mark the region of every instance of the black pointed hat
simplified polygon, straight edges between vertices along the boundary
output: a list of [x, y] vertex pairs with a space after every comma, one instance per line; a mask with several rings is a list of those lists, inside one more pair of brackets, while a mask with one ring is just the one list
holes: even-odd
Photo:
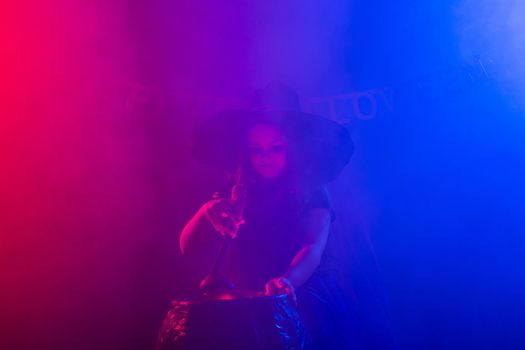
[[278, 82], [272, 82], [263, 89], [257, 90], [248, 109], [232, 109], [220, 111], [196, 127], [193, 134], [193, 154], [199, 160], [209, 165], [227, 170], [233, 170], [238, 165], [246, 143], [246, 135], [251, 127], [259, 123], [270, 123], [278, 125], [287, 137], [293, 148], [300, 172], [314, 181], [321, 183], [326, 183], [335, 179], [340, 173], [349, 161], [354, 149], [352, 140], [347, 129], [341, 125], [327, 118], [313, 114], [302, 112], [297, 94], [293, 90]]

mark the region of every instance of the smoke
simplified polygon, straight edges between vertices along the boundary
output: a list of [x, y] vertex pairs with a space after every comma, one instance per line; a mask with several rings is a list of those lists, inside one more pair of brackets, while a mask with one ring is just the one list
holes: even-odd
[[479, 1], [463, 0], [456, 6], [457, 26], [460, 51], [467, 60], [478, 55], [486, 61], [488, 73], [500, 84], [500, 88], [512, 97], [514, 103], [525, 109], [525, 66], [522, 61], [525, 56], [525, 2], [518, 0], [483, 0]]

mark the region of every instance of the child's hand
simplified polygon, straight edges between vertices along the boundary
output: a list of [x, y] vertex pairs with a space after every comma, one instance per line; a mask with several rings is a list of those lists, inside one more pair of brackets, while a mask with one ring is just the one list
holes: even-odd
[[265, 286], [265, 295], [273, 295], [285, 293], [289, 295], [294, 305], [297, 305], [297, 300], [294, 288], [292, 284], [287, 278], [283, 277], [277, 277], [267, 282]]
[[239, 215], [231, 199], [222, 198], [212, 200], [206, 203], [203, 208], [205, 216], [217, 232], [226, 237], [235, 238], [239, 227], [244, 221]]

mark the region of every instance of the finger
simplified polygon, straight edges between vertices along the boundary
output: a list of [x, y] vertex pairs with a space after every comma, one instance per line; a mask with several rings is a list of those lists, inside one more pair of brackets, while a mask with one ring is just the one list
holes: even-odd
[[283, 293], [288, 294], [287, 289], [280, 284], [279, 282], [280, 281], [272, 280], [269, 286], [270, 294], [274, 295], [283, 294]]
[[219, 207], [221, 211], [221, 215], [226, 215], [230, 217], [236, 224], [240, 224], [242, 220], [237, 209], [233, 203], [228, 199], [222, 200]]
[[215, 231], [224, 236], [232, 236], [235, 232], [235, 225], [229, 217], [225, 218], [221, 213], [216, 210], [210, 210], [206, 212], [208, 219]]
[[288, 279], [284, 278], [280, 280], [280, 281], [283, 287], [283, 288], [290, 298], [294, 306], [297, 306], [297, 297], [295, 291], [295, 289], [292, 284]]
[[236, 225], [230, 217], [226, 217], [228, 218], [222, 218], [222, 219], [221, 223], [225, 230], [226, 234], [232, 237], [233, 239], [236, 234], [237, 230], [237, 226]]
[[276, 287], [274, 280], [270, 281], [265, 285], [266, 294], [268, 295], [272, 295], [275, 294], [278, 289], [277, 285]]
[[229, 199], [221, 199], [210, 202], [209, 206], [205, 212], [206, 216], [211, 223], [214, 229], [222, 235], [232, 237], [230, 238], [235, 238], [239, 227], [244, 221], [240, 219], [236, 216], [234, 207]]
[[283, 278], [279, 280], [279, 281], [288, 295], [292, 298], [292, 300], [296, 305], [297, 300], [296, 298], [295, 289], [292, 283], [286, 278]]
[[[233, 239], [236, 235], [242, 222], [238, 221], [238, 219], [233, 215], [229, 212], [224, 211], [219, 214], [220, 216], [222, 225], [226, 227], [230, 233]], [[227, 206], [228, 210], [230, 209]]]

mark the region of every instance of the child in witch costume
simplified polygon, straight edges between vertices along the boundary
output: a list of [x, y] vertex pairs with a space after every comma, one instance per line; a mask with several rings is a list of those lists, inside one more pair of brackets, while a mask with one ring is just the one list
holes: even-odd
[[286, 87], [274, 82], [256, 94], [250, 109], [223, 111], [196, 128], [194, 153], [197, 158], [209, 164], [234, 171], [236, 175], [231, 192], [220, 193], [203, 205], [183, 229], [180, 239], [182, 254], [211, 259], [214, 263], [213, 271], [201, 284], [201, 291], [209, 297], [235, 297], [257, 293], [272, 294], [287, 293], [295, 302], [314, 349], [344, 349], [349, 347], [346, 299], [334, 276], [319, 269], [334, 216], [328, 195], [324, 185], [335, 178], [349, 161], [353, 147], [348, 131], [338, 124], [325, 118], [301, 112], [297, 95]]

